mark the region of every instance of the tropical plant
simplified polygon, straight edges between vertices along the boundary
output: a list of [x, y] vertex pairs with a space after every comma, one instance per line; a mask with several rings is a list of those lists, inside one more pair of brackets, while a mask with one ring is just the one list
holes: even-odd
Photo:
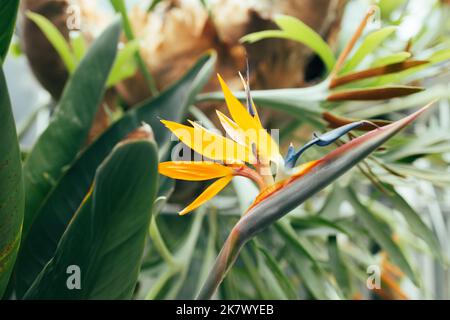
[[[131, 26], [123, 0], [110, 2], [119, 16], [90, 45], [80, 33], [68, 42], [50, 21], [35, 12], [26, 13], [52, 44], [68, 71], [69, 79], [47, 125], [30, 150], [22, 153], [3, 70], [0, 76], [0, 279], [0, 297], [7, 299], [170, 299], [182, 298], [263, 299], [339, 299], [366, 298], [403, 299], [411, 296], [404, 289], [404, 283], [427, 292], [414, 256], [425, 253], [445, 268], [450, 260], [444, 246], [447, 235], [437, 221], [449, 219], [442, 214], [425, 213], [402, 192], [414, 182], [421, 188], [442, 194], [449, 191], [449, 121], [448, 86], [438, 79], [446, 74], [450, 53], [448, 32], [425, 29], [403, 47], [395, 34], [403, 21], [390, 19], [401, 4], [370, 7], [352, 36], [342, 40], [338, 56], [319, 34], [294, 17], [278, 16], [273, 20], [280, 29], [260, 31], [245, 36], [241, 41], [252, 43], [274, 37], [302, 43], [315, 52], [325, 66], [319, 82], [306, 88], [251, 90], [248, 67], [246, 80], [241, 74], [243, 90], [233, 92], [219, 75], [222, 92], [203, 92], [219, 57], [212, 51], [207, 52], [174, 84], [160, 93], [140, 54], [140, 43]], [[107, 92], [137, 72], [141, 72], [154, 97], [135, 106], [118, 105], [106, 129], [93, 140], [87, 139]], [[0, 9], [0, 23], [5, 31], [0, 37], [0, 59], [5, 59], [13, 33], [19, 1], [11, 1]], [[274, 109], [295, 120], [280, 129], [279, 139], [266, 130], [259, 108]], [[195, 104], [209, 101], [225, 101], [229, 115], [217, 110], [218, 123], [208, 118]], [[189, 205], [172, 197], [174, 191], [195, 190], [196, 184], [214, 180]], [[372, 265], [381, 269], [381, 288], [373, 291], [366, 289], [367, 271]], [[374, 31], [365, 32], [378, 12], [386, 25]], [[436, 3], [429, 13], [448, 14], [449, 8]], [[421, 106], [419, 110], [406, 114], [406, 110]], [[213, 124], [220, 123], [226, 137]]]

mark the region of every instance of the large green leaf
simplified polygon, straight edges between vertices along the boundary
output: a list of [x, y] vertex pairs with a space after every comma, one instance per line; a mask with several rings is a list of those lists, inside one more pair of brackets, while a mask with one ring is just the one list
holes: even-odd
[[19, 0], [10, 0], [8, 1], [4, 1], [0, 7], [0, 31], [1, 29], [0, 36], [0, 62], [2, 63], [6, 56], [9, 49], [10, 42], [14, 32], [15, 25], [19, 4]]
[[[119, 144], [97, 170], [93, 190], [77, 212], [58, 245], [54, 258], [49, 262], [25, 296], [28, 299], [131, 299], [137, 282], [146, 236], [150, 221], [153, 204], [157, 193], [157, 170], [158, 158], [155, 144], [147, 140], [136, 140]], [[68, 289], [68, 266], [78, 266], [80, 271], [80, 289]]]
[[80, 149], [85, 142], [97, 110], [103, 96], [105, 85], [110, 71], [115, 59], [121, 27], [117, 20], [100, 35], [78, 67], [65, 88], [62, 98], [48, 127], [40, 137], [30, 153], [24, 166], [24, 175], [26, 195], [26, 200], [24, 228], [24, 236], [26, 236], [37, 212], [46, 196], [62, 175], [66, 167], [72, 163]]
[[17, 277], [17, 289], [19, 296], [24, 293], [48, 260], [53, 257], [57, 243], [62, 235], [74, 213], [82, 201], [92, 182], [97, 167], [110, 152], [114, 146], [129, 133], [140, 126], [142, 122], [147, 122], [152, 126], [161, 156], [167, 153], [170, 143], [170, 133], [159, 122], [160, 118], [180, 122], [185, 115], [189, 106], [193, 101], [195, 96], [208, 80], [213, 70], [215, 59], [215, 54], [209, 54], [202, 57], [198, 62], [179, 82], [156, 98], [130, 111], [110, 128], [80, 155], [76, 161], [66, 172], [49, 196], [39, 212], [31, 230], [26, 240], [23, 244], [19, 259]]
[[3, 295], [5, 290], [14, 265], [20, 242], [24, 208], [24, 194], [20, 153], [16, 130], [6, 83], [2, 70], [0, 70], [0, 119], [1, 123], [0, 128], [0, 299]]

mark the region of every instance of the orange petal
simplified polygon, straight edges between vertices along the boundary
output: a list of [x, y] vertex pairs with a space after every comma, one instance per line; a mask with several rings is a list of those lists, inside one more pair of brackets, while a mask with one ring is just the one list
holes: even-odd
[[185, 180], [194, 181], [200, 181], [213, 179], [222, 177], [233, 174], [233, 169], [229, 167], [210, 161], [198, 161], [194, 162], [186, 161], [170, 161], [168, 162], [164, 162], [159, 164], [158, 169], [160, 174], [164, 175], [173, 179]]
[[188, 206], [179, 213], [180, 215], [184, 215], [197, 208], [214, 197], [216, 195], [223, 189], [225, 188], [232, 179], [233, 177], [231, 174], [230, 176], [226, 176], [218, 180], [213, 183], [198, 197]]
[[230, 162], [244, 162], [255, 163], [255, 158], [248, 148], [238, 144], [230, 139], [223, 137], [204, 128], [197, 124], [193, 123], [194, 127], [187, 126], [174, 122], [163, 120], [160, 121], [185, 144], [198, 153], [210, 159], [214, 160]]

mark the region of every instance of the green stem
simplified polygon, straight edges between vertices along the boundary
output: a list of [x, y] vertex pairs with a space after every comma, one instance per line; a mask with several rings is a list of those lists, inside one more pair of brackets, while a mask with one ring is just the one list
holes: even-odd
[[157, 5], [163, 0], [153, 0], [150, 4], [147, 10], [147, 12], [151, 12], [155, 9], [156, 5]]
[[155, 247], [158, 252], [167, 264], [171, 267], [175, 267], [177, 264], [174, 257], [166, 245], [163, 238], [162, 237], [157, 226], [156, 220], [154, 215], [152, 215], [150, 227], [149, 232], [151, 240], [152, 240]]
[[[135, 36], [129, 19], [128, 17], [126, 8], [124, 0], [111, 0], [111, 1], [116, 12], [120, 13], [122, 18], [124, 33], [128, 40], [131, 41], [135, 40]], [[135, 59], [138, 66], [149, 88], [152, 95], [156, 97], [159, 93], [154, 78], [149, 71], [139, 51], [135, 52]]]
[[154, 300], [158, 294], [169, 280], [175, 275], [177, 271], [173, 268], [168, 268], [163, 274], [156, 282], [148, 293], [145, 299], [148, 300]]
[[215, 210], [208, 215], [209, 234], [207, 246], [206, 247], [205, 258], [201, 268], [198, 285], [197, 286], [197, 292], [199, 291], [208, 274], [208, 272], [214, 262], [214, 258], [216, 253], [216, 249], [215, 247], [217, 235], [217, 210]]

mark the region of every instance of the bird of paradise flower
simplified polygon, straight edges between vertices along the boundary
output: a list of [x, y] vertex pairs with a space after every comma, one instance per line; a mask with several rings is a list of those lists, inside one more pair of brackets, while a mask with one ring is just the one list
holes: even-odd
[[[230, 138], [219, 135], [193, 122], [188, 126], [162, 119], [163, 124], [186, 145], [209, 160], [203, 161], [172, 161], [159, 163], [159, 173], [170, 178], [193, 181], [203, 181], [217, 179], [189, 205], [179, 213], [183, 215], [191, 212], [212, 198], [225, 188], [234, 176], [242, 176], [253, 180], [259, 187], [260, 193], [233, 228], [223, 246], [210, 273], [197, 297], [199, 299], [206, 299], [211, 297], [233, 264], [245, 243], [258, 233], [279, 219], [357, 164], [428, 109], [431, 103], [412, 114], [395, 122], [379, 127], [372, 122], [363, 120], [347, 124], [319, 136], [315, 135], [312, 140], [296, 151], [291, 145], [285, 157], [281, 156], [278, 145], [263, 127], [251, 97], [248, 82], [244, 82], [247, 95], [247, 108], [236, 98], [220, 76], [218, 76], [231, 118], [217, 111], [220, 122]], [[356, 128], [366, 128], [373, 125], [373, 130], [342, 145], [322, 158], [296, 166], [298, 160], [304, 151], [313, 146], [327, 146], [343, 135]]]
[[219, 79], [231, 119], [220, 111], [216, 111], [220, 122], [228, 137], [224, 137], [203, 127], [199, 124], [189, 120], [191, 127], [174, 122], [165, 120], [161, 121], [173, 134], [191, 149], [208, 159], [204, 161], [172, 161], [159, 163], [159, 172], [163, 175], [175, 179], [191, 181], [203, 181], [217, 179], [187, 207], [180, 211], [180, 215], [184, 215], [194, 210], [215, 196], [228, 185], [234, 176], [242, 176], [252, 180], [259, 186], [260, 194], [255, 201], [258, 202], [275, 191], [281, 188], [316, 164], [317, 160], [306, 163], [296, 167], [297, 160], [305, 150], [314, 145], [325, 146], [330, 144], [349, 131], [364, 125], [378, 126], [368, 121], [359, 121], [342, 126], [321, 136], [315, 135], [313, 139], [297, 151], [291, 145], [285, 157], [281, 155], [278, 144], [275, 140], [262, 125], [255, 105], [252, 100], [248, 83], [241, 77], [247, 93], [247, 104], [246, 108], [234, 95], [219, 74]]

